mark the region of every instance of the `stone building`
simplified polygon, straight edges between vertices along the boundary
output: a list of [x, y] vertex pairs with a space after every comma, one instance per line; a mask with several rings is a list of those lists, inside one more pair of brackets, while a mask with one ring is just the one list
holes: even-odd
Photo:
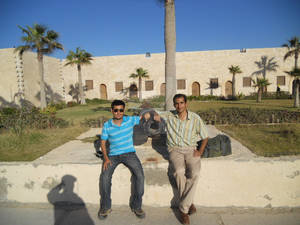
[[[236, 75], [236, 93], [241, 94], [248, 95], [256, 91], [250, 78], [256, 78], [252, 74], [256, 71], [260, 70], [255, 62], [261, 61], [261, 56], [267, 56], [269, 60], [274, 57], [274, 61], [278, 63], [277, 71], [267, 72], [266, 77], [271, 84], [267, 90], [275, 93], [277, 85], [280, 85], [281, 90], [291, 92], [293, 78], [289, 77], [285, 72], [291, 70], [294, 64], [294, 59], [290, 58], [284, 61], [283, 58], [287, 50], [284, 48], [264, 48], [260, 49], [222, 50], [211, 51], [176, 52], [176, 64], [177, 92], [195, 96], [204, 95], [209, 95], [226, 96], [231, 95], [231, 86], [232, 74], [230, 74], [228, 68], [232, 65], [237, 65], [241, 68], [242, 73]], [[116, 99], [122, 99], [137, 96], [138, 80], [129, 78], [130, 74], [135, 72], [136, 68], [141, 67], [148, 71], [149, 78], [143, 79], [142, 86], [142, 94], [143, 98], [147, 98], [159, 95], [164, 95], [165, 90], [164, 67], [164, 53], [158, 53], [152, 54], [148, 53], [145, 55], [128, 55], [114, 56], [94, 57], [91, 65], [82, 66], [82, 72], [83, 82], [86, 86], [85, 94], [87, 98]], [[21, 59], [15, 52], [13, 48], [10, 49], [0, 49], [0, 105], [10, 105], [16, 103], [16, 105], [21, 97], [39, 106], [39, 85], [38, 66], [35, 52], [25, 52]], [[47, 97], [48, 101], [71, 101], [72, 97], [68, 94], [70, 85], [74, 85], [77, 81], [77, 66], [64, 66], [67, 61], [48, 56], [44, 56], [44, 66], [46, 89]], [[210, 84], [214, 84], [216, 88], [212, 89]]]

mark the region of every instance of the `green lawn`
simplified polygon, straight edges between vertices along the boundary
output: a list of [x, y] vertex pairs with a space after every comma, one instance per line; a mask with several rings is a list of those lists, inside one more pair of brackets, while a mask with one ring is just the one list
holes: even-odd
[[[109, 109], [110, 103], [106, 104], [90, 104], [82, 106], [81, 105], [67, 108], [58, 111], [56, 115], [58, 117], [70, 121], [72, 125], [68, 128], [39, 130], [31, 130], [21, 139], [8, 132], [4, 132], [0, 134], [0, 161], [31, 161], [45, 154], [54, 148], [74, 139], [82, 133], [88, 130], [88, 128], [80, 126], [80, 122], [86, 119], [103, 117], [111, 118], [111, 112], [104, 109]], [[237, 139], [255, 153], [259, 155], [268, 156], [291, 155], [300, 153], [300, 124], [292, 124], [294, 125], [266, 126], [227, 126], [218, 126], [218, 128], [226, 132], [231, 136]], [[196, 112], [212, 109], [218, 109], [224, 107], [249, 107], [273, 109], [289, 110], [293, 111], [298, 109], [293, 108], [293, 100], [265, 100], [261, 103], [257, 103], [253, 100], [244, 100], [242, 101], [216, 101], [206, 102], [194, 101], [188, 102], [189, 109]], [[126, 109], [139, 107], [140, 103], [133, 103], [131, 102], [126, 105]], [[126, 114], [130, 115], [132, 114], [125, 111]]]
[[88, 130], [88, 128], [77, 126], [72, 126], [68, 128], [47, 129], [43, 130], [31, 130], [26, 132], [24, 136], [20, 137], [16, 136], [9, 132], [1, 133], [0, 138], [0, 161], [31, 161], [36, 159], [50, 151], [55, 148], [71, 140], [73, 140], [82, 133]]
[[300, 154], [300, 124], [283, 124], [279, 125], [263, 125], [223, 126], [218, 126], [216, 127], [239, 141], [247, 147], [254, 153], [260, 156], [273, 157], [283, 155], [295, 155]]

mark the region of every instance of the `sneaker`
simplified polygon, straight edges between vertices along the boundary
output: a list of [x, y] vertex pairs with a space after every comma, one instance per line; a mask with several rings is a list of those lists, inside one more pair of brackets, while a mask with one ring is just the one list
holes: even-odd
[[133, 211], [137, 217], [142, 219], [145, 218], [145, 212], [141, 209], [132, 209], [132, 213]]
[[100, 209], [98, 212], [98, 218], [101, 220], [106, 219], [108, 215], [112, 210], [111, 209], [103, 210], [105, 209]]

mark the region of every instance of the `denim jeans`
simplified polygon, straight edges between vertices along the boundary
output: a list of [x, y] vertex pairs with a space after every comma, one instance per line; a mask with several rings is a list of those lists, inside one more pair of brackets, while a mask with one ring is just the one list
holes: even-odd
[[137, 156], [135, 152], [130, 152], [132, 153], [127, 153], [119, 155], [113, 156], [108, 156], [111, 163], [105, 171], [102, 164], [102, 169], [99, 181], [99, 187], [101, 200], [100, 201], [100, 208], [106, 210], [111, 208], [111, 194], [112, 176], [116, 167], [121, 163], [125, 165], [131, 172], [132, 175], [131, 180], [131, 188], [130, 207], [133, 209], [141, 209], [142, 203], [142, 197], [144, 193], [144, 174], [142, 166], [140, 161]]

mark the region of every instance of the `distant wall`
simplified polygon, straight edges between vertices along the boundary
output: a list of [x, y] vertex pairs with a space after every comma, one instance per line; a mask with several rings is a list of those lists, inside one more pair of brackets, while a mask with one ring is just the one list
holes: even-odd
[[[277, 76], [285, 76], [285, 85], [280, 86], [282, 91], [292, 91], [292, 78], [286, 75], [285, 71], [291, 70], [294, 64], [294, 58], [289, 58], [284, 63], [283, 58], [286, 52], [286, 48], [263, 48], [259, 49], [246, 49], [246, 53], [239, 50], [197, 51], [193, 52], [176, 52], [176, 73], [177, 79], [185, 80], [185, 88], [176, 90], [179, 93], [183, 93], [187, 95], [192, 95], [192, 86], [194, 82], [200, 83], [200, 95], [207, 95], [211, 94], [209, 87], [210, 78], [218, 78], [219, 88], [213, 90], [213, 95], [221, 95], [226, 96], [226, 92], [225, 83], [232, 80], [232, 76], [229, 72], [228, 68], [232, 65], [238, 65], [244, 73], [236, 75], [236, 94], [241, 93], [247, 95], [256, 91], [254, 87], [243, 87], [243, 77], [250, 77], [255, 71], [259, 70], [255, 62], [260, 61], [262, 56], [267, 56], [269, 60], [272, 56], [279, 66], [276, 72], [267, 72], [267, 78], [271, 84], [268, 88], [268, 91], [275, 92], [277, 85]], [[149, 79], [143, 79], [142, 86], [142, 94], [144, 98], [161, 95], [161, 87], [165, 80], [165, 71], [164, 53], [156, 53], [147, 58], [144, 54], [136, 55], [106, 56], [102, 57], [94, 57], [91, 65], [82, 65], [82, 77], [84, 86], [86, 80], [93, 80], [93, 89], [86, 91], [85, 94], [87, 98], [100, 98], [100, 85], [105, 84], [108, 99], [122, 98], [128, 98], [130, 93], [116, 91], [115, 86], [115, 82], [122, 82], [124, 91], [134, 84], [138, 87], [138, 79], [129, 78], [130, 74], [135, 72], [136, 68], [141, 67], [147, 70], [149, 75]], [[68, 94], [70, 85], [74, 85], [78, 80], [77, 66], [64, 66], [67, 60], [61, 60], [48, 56], [44, 56], [44, 61], [45, 81], [48, 86], [48, 101], [57, 100], [71, 101], [72, 97]], [[0, 97], [9, 102], [14, 101], [14, 96], [18, 91], [16, 64], [16, 59], [12, 49], [0, 49], [0, 88]], [[24, 76], [24, 90], [25, 98], [36, 105], [40, 105], [38, 96], [40, 88], [36, 53], [30, 52], [26, 52], [23, 57], [22, 71]], [[153, 90], [145, 90], [145, 81], [153, 81]]]
[[15, 55], [13, 49], [0, 49], [0, 107], [2, 104], [5, 105], [13, 104], [15, 97], [15, 96], [18, 92], [17, 78], [16, 69], [16, 60]]

